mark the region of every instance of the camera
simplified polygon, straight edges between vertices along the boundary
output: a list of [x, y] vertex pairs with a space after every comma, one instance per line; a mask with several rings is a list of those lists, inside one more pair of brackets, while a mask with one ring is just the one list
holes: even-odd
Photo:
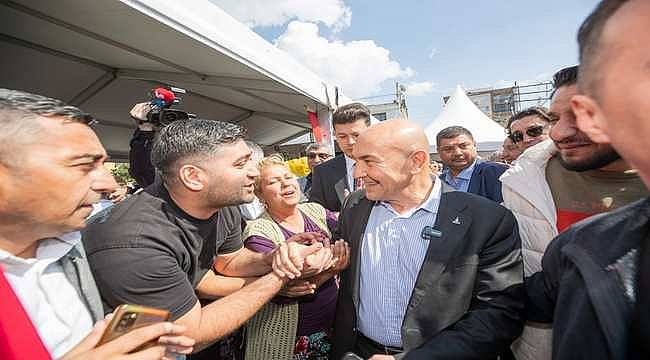
[[178, 109], [170, 108], [174, 105], [179, 104], [181, 100], [176, 94], [186, 94], [186, 91], [183, 89], [172, 87], [168, 89], [163, 87], [152, 89], [151, 94], [151, 101], [152, 109], [147, 115], [147, 122], [159, 127], [163, 127], [175, 121], [191, 119], [197, 116]]

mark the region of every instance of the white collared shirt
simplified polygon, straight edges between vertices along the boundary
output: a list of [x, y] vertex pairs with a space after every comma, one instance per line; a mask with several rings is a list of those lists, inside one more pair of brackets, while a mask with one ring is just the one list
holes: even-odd
[[348, 190], [351, 192], [355, 191], [354, 186], [354, 179], [353, 174], [356, 162], [355, 160], [351, 158], [346, 155], [344, 155], [344, 156], [346, 163], [346, 173], [348, 185]]
[[72, 232], [58, 238], [40, 240], [35, 258], [23, 259], [0, 249], [0, 263], [4, 269], [5, 275], [33, 323], [45, 345], [55, 359], [61, 357], [82, 340], [92, 329], [93, 323], [91, 315], [85, 304], [65, 275], [59, 260], [73, 249], [76, 244], [80, 242], [81, 236], [79, 232]]
[[373, 207], [362, 239], [360, 259], [360, 300], [358, 322], [360, 332], [375, 341], [387, 346], [402, 347], [401, 326], [421, 267], [425, 258], [430, 241], [422, 238], [421, 233], [425, 226], [434, 226], [436, 220], [442, 192], [441, 180], [436, 179], [428, 198], [419, 206], [401, 215], [385, 202], [380, 202]]

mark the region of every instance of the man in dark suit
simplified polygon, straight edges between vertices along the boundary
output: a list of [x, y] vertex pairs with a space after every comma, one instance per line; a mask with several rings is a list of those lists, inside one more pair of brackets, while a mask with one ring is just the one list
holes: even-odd
[[351, 248], [350, 266], [342, 274], [334, 328], [333, 359], [339, 359], [343, 353], [351, 351], [371, 360], [388, 359], [495, 359], [520, 333], [523, 326], [523, 269], [517, 225], [514, 217], [508, 210], [493, 202], [475, 195], [454, 191], [429, 173], [428, 141], [421, 127], [407, 120], [392, 120], [372, 126], [358, 138], [354, 153], [357, 163], [354, 176], [364, 180], [364, 189], [353, 193], [347, 198], [339, 218], [339, 227], [336, 235], [349, 241]]
[[460, 126], [451, 126], [440, 131], [436, 136], [437, 150], [444, 165], [444, 170], [440, 176], [443, 181], [456, 190], [475, 194], [492, 200], [501, 203], [502, 199], [500, 176], [508, 167], [503, 164], [477, 159], [478, 155], [475, 142], [470, 131]]
[[351, 103], [338, 108], [333, 115], [333, 123], [335, 138], [344, 154], [336, 157], [314, 168], [312, 178], [312, 185], [309, 200], [320, 204], [331, 211], [339, 212], [347, 194], [355, 190], [352, 174], [355, 162], [352, 153], [357, 137], [370, 126], [370, 112], [366, 106], [360, 103]]

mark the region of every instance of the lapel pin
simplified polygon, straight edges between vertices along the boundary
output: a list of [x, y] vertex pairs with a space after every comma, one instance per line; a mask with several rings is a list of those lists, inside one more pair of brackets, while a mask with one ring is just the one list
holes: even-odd
[[461, 223], [460, 219], [458, 218], [460, 217], [457, 217], [451, 222], [456, 225], [460, 225]]

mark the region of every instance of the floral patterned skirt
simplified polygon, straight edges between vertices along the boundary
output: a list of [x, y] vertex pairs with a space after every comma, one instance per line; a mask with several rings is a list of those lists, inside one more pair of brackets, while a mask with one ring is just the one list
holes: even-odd
[[307, 336], [298, 336], [295, 344], [293, 360], [328, 360], [331, 347], [331, 330], [327, 331], [322, 331], [311, 334]]

